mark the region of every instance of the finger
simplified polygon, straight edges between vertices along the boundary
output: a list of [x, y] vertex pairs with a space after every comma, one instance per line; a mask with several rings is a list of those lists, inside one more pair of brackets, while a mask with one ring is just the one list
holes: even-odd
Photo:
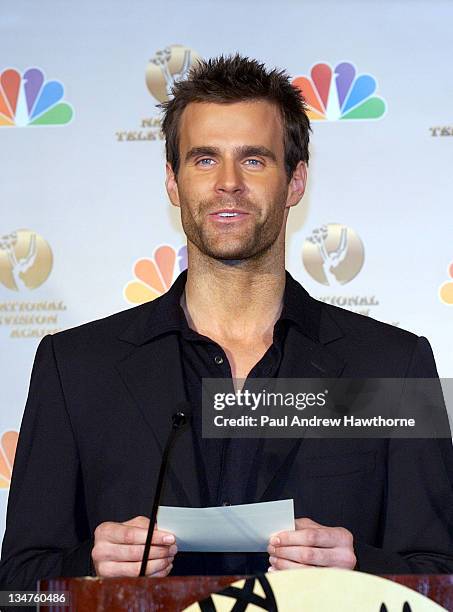
[[[100, 541], [107, 541], [116, 544], [128, 544], [130, 545], [145, 544], [147, 536], [148, 529], [137, 526], [111, 522], [107, 522], [102, 524], [96, 529], [95, 534], [96, 539]], [[170, 545], [176, 542], [174, 534], [155, 529], [152, 536], [152, 544], [159, 545]]]
[[352, 569], [356, 568], [357, 560], [353, 548], [349, 547], [339, 547], [328, 549], [292, 546], [294, 547], [283, 547], [277, 548], [277, 553], [270, 556], [271, 565], [275, 561], [280, 559], [283, 560], [293, 561], [306, 566], [329, 567]]
[[342, 544], [341, 534], [334, 528], [328, 528], [324, 527], [318, 528], [307, 528], [297, 531], [292, 531], [280, 532], [277, 536], [271, 537], [268, 552], [272, 554], [276, 550], [269, 550], [272, 548], [277, 548], [283, 546], [304, 546], [328, 548], [332, 548]]
[[168, 569], [152, 574], [152, 577], [166, 577], [171, 571], [173, 567], [173, 564], [171, 564], [171, 565], [166, 568]]
[[278, 547], [277, 552], [270, 557], [271, 563], [274, 566], [274, 560], [286, 560], [312, 566], [334, 566], [336, 558], [335, 553], [336, 549], [326, 549], [301, 546], [291, 546], [289, 547]]
[[[144, 551], [144, 545], [115, 544], [108, 542], [98, 542], [93, 549], [93, 559], [98, 562], [101, 561], [141, 561]], [[150, 559], [156, 559], [172, 557], [177, 553], [177, 547], [175, 544], [170, 546], [151, 546], [148, 557]]]
[[165, 576], [170, 572], [173, 565], [173, 558], [169, 559], [168, 558], [164, 559], [160, 559], [156, 560], [148, 561], [147, 567], [145, 573], [146, 576], [155, 576], [161, 573]]
[[[153, 533], [152, 542], [157, 544], [161, 543], [168, 544], [175, 542], [175, 536], [170, 532], [163, 530], [159, 530], [156, 523]], [[133, 518], [128, 521], [121, 523], [125, 525], [130, 525], [140, 527], [147, 530], [149, 529], [149, 518], [144, 516], [138, 516]]]
[[172, 558], [176, 555], [177, 551], [177, 545], [174, 544], [170, 546], [156, 546], [152, 545], [149, 552], [148, 559]]
[[122, 522], [121, 524], [135, 526], [148, 529], [149, 525], [149, 518], [148, 518], [144, 516], [137, 516], [130, 519], [127, 521]]
[[[99, 563], [97, 575], [104, 577], [136, 577], [139, 575], [141, 567], [141, 562], [124, 562], [107, 561]], [[165, 571], [172, 564], [167, 557], [166, 559], [150, 560], [147, 564], [145, 573], [148, 577], [159, 572]]]
[[[163, 530], [158, 529], [156, 524], [153, 533], [152, 540], [152, 544], [171, 544], [175, 542], [175, 536], [170, 532]], [[142, 528], [148, 530], [149, 528], [149, 519], [144, 516], [137, 516], [121, 524], [130, 525]]]
[[113, 544], [130, 544], [130, 545], [145, 544], [147, 533], [147, 529], [131, 525], [112, 522], [105, 522], [98, 526], [95, 531], [95, 542], [109, 542]]
[[176, 538], [174, 534], [170, 532], [161, 530], [155, 528], [153, 532], [152, 539], [152, 545], [170, 545], [176, 543]]
[[314, 567], [306, 564], [298, 563], [285, 559], [275, 559], [271, 566], [271, 569], [267, 571], [276, 571], [288, 569], [296, 569], [307, 568]]

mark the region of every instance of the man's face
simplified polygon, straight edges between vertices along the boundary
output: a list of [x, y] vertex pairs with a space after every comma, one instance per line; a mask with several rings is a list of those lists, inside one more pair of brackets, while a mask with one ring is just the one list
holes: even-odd
[[252, 101], [227, 104], [205, 103], [190, 103], [182, 114], [179, 128], [180, 146], [180, 164], [177, 179], [167, 164], [167, 188], [172, 204], [180, 206], [183, 227], [188, 239], [205, 255], [219, 260], [240, 260], [252, 258], [268, 250], [284, 232], [288, 208], [298, 202], [302, 196], [306, 177], [305, 166], [301, 161], [289, 185], [284, 163], [283, 127], [278, 107], [266, 101]]

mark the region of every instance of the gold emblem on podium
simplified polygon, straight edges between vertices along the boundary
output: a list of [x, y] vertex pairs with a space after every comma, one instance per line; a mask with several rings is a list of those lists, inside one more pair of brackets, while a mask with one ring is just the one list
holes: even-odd
[[230, 612], [234, 609], [250, 612], [264, 610], [271, 612], [350, 612], [354, 611], [367, 612], [445, 612], [445, 609], [430, 599], [407, 587], [386, 579], [369, 574], [341, 569], [314, 568], [281, 571], [260, 575], [238, 581], [215, 594], [186, 608], [186, 612]]

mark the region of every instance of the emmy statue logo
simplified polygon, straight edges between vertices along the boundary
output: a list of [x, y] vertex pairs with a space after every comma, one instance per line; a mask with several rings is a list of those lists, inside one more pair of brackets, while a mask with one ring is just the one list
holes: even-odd
[[200, 59], [199, 55], [193, 50], [188, 47], [181, 45], [170, 45], [162, 50], [158, 50], [150, 60], [146, 72], [146, 82], [149, 90], [153, 97], [160, 102], [164, 102], [172, 98], [172, 89], [176, 83], [186, 79], [193, 64]]
[[6, 251], [11, 267], [11, 272], [17, 289], [27, 289], [26, 285], [24, 281], [24, 276], [35, 263], [37, 253], [36, 246], [36, 235], [31, 233], [30, 238], [28, 251], [24, 257], [17, 257], [16, 253], [14, 249], [17, 243], [17, 236], [16, 232], [11, 234], [0, 239], [0, 248]]
[[34, 289], [42, 284], [48, 277], [52, 268], [52, 252], [46, 241], [36, 233], [28, 230], [18, 230], [0, 237], [0, 282], [11, 290], [20, 291]]
[[361, 240], [353, 230], [342, 224], [328, 224], [315, 229], [305, 241], [302, 256], [304, 265], [309, 274], [318, 282], [333, 287], [343, 285], [352, 280], [362, 268], [364, 260], [364, 250]]
[[162, 72], [165, 79], [166, 87], [166, 94], [169, 99], [172, 95], [172, 87], [178, 82], [187, 78], [191, 63], [191, 53], [190, 49], [185, 49], [184, 54], [183, 63], [180, 71], [173, 74], [170, 72], [169, 63], [172, 54], [171, 49], [168, 47], [163, 50], [157, 51], [154, 57], [149, 61], [159, 67]]
[[337, 249], [330, 252], [327, 251], [325, 241], [328, 235], [328, 230], [326, 226], [323, 226], [314, 230], [312, 234], [308, 239], [312, 244], [318, 245], [317, 246], [322, 259], [322, 263], [323, 271], [329, 285], [332, 286], [339, 284], [333, 271], [343, 262], [346, 256], [348, 247], [347, 242], [347, 228], [342, 226], [341, 230], [340, 241]]

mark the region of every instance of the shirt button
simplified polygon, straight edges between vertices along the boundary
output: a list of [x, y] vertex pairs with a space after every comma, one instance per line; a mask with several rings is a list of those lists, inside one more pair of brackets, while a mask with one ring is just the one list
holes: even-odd
[[215, 363], [218, 365], [224, 364], [223, 363], [223, 357], [219, 355], [216, 355], [214, 359]]

